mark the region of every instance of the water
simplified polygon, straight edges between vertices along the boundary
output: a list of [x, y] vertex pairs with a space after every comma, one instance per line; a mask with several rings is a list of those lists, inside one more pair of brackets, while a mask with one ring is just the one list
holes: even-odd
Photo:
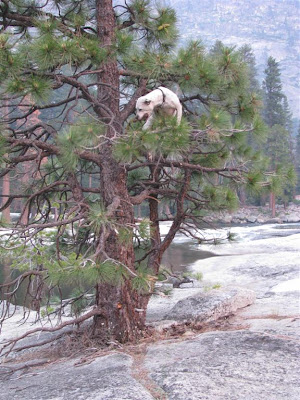
[[[174, 272], [182, 272], [188, 270], [190, 266], [201, 260], [219, 256], [221, 261], [222, 257], [234, 254], [238, 255], [254, 253], [263, 248], [266, 253], [273, 254], [277, 251], [278, 245], [278, 238], [283, 238], [300, 233], [300, 223], [292, 224], [242, 225], [230, 227], [221, 227], [215, 230], [211, 229], [203, 230], [203, 237], [210, 238], [225, 238], [229, 231], [235, 235], [235, 240], [230, 242], [226, 242], [219, 245], [205, 244], [200, 244], [182, 234], [176, 235], [175, 240], [163, 256], [162, 265], [170, 269]], [[10, 273], [10, 269], [8, 265], [3, 265], [0, 260], [0, 283], [8, 279]], [[22, 302], [25, 295], [26, 285], [23, 286], [16, 299], [17, 303]], [[71, 296], [72, 287], [63, 287], [63, 297], [67, 298]], [[163, 235], [166, 234], [170, 225], [162, 224], [161, 229]], [[272, 246], [272, 237], [276, 241], [276, 245]], [[300, 250], [300, 235], [299, 236], [299, 252]]]
[[[228, 232], [234, 234], [234, 241], [228, 242], [224, 242], [220, 245], [204, 244], [199, 244], [182, 234], [177, 235], [173, 243], [166, 252], [161, 263], [167, 267], [179, 272], [187, 270], [189, 266], [193, 264], [197, 261], [203, 259], [216, 256], [223, 256], [231, 254], [236, 247], [238, 253], [243, 254], [247, 253], [247, 245], [244, 251], [240, 245], [244, 243], [256, 241], [281, 237], [284, 238], [291, 235], [300, 234], [300, 223], [289, 224], [241, 225], [230, 227], [221, 227], [215, 230], [209, 229], [203, 231], [203, 235], [209, 238], [225, 238]], [[168, 228], [166, 224], [161, 230], [165, 234]], [[300, 239], [299, 241], [299, 252], [300, 250]]]

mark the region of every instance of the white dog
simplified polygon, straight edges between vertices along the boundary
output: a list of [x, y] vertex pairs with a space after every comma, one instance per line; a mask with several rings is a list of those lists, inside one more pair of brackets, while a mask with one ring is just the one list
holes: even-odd
[[146, 95], [139, 98], [136, 103], [136, 113], [138, 121], [145, 120], [147, 121], [143, 126], [142, 130], [146, 130], [150, 128], [153, 122], [155, 115], [155, 113], [161, 111], [163, 114], [177, 117], [177, 124], [179, 125], [181, 121], [182, 115], [182, 107], [178, 97], [174, 92], [164, 87], [159, 87]]

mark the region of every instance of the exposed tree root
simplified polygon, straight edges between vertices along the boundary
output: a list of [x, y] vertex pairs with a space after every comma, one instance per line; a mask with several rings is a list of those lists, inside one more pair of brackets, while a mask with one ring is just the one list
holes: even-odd
[[40, 366], [49, 363], [49, 359], [41, 359], [37, 360], [30, 360], [26, 362], [21, 363], [12, 365], [5, 365], [1, 366], [0, 373], [0, 375], [10, 375], [17, 371], [23, 370], [24, 369], [28, 369], [34, 367]]
[[[0, 355], [4, 356], [8, 356], [18, 342], [27, 337], [34, 334], [43, 332], [47, 332], [51, 333], [56, 332], [62, 329], [67, 326], [74, 325], [78, 325], [88, 319], [96, 315], [102, 314], [98, 308], [94, 308], [94, 309], [83, 315], [79, 317], [62, 323], [56, 326], [52, 327], [39, 327], [28, 331], [22, 335], [10, 340], [5, 343], [0, 351]], [[57, 336], [54, 337], [41, 342], [37, 342], [37, 343], [31, 346], [25, 346], [22, 348], [18, 348], [18, 352], [26, 348], [41, 346], [56, 340]]]

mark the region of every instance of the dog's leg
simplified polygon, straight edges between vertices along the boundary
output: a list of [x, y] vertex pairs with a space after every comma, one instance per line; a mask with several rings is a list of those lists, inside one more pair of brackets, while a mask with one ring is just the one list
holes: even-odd
[[181, 121], [182, 117], [182, 106], [179, 102], [179, 105], [177, 107], [177, 111], [176, 109], [177, 115], [177, 125], [179, 125]]
[[143, 126], [142, 130], [146, 130], [150, 128], [152, 124], [154, 119], [154, 115], [152, 114], [151, 114], [144, 125]]

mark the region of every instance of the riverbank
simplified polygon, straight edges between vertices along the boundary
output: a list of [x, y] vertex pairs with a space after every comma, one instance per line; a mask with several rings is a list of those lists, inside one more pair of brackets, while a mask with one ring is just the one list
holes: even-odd
[[[190, 263], [191, 272], [203, 274], [203, 280], [196, 285], [187, 284], [181, 289], [175, 289], [171, 297], [166, 297], [167, 307], [157, 307], [164, 297], [153, 298], [149, 305], [148, 321], [153, 325], [158, 324], [160, 330], [165, 326], [170, 327], [164, 334], [133, 345], [117, 345], [114, 350], [106, 353], [96, 347], [82, 348], [80, 353], [73, 353], [72, 357], [63, 357], [53, 360], [40, 353], [34, 361], [44, 363], [33, 368], [28, 361], [26, 369], [18, 370], [17, 361], [0, 365], [1, 399], [28, 400], [94, 400], [225, 400], [256, 399], [263, 400], [296, 400], [300, 397], [299, 382], [300, 355], [299, 334], [299, 253], [300, 233], [292, 228], [287, 234], [284, 226], [272, 225], [257, 226], [247, 225], [236, 228], [240, 240], [213, 247], [215, 256]], [[207, 304], [218, 316], [221, 310], [220, 304], [224, 304], [228, 315], [206, 327], [200, 314], [204, 311], [207, 319]], [[199, 323], [196, 330], [185, 311], [196, 311]], [[231, 308], [231, 299], [243, 300], [242, 308], [233, 312]], [[281, 234], [273, 237], [272, 231]]]
[[208, 223], [235, 224], [246, 224], [250, 223], [263, 224], [286, 223], [295, 223], [300, 222], [300, 205], [290, 203], [286, 208], [281, 205], [277, 205], [275, 218], [271, 216], [271, 211], [269, 207], [256, 207], [252, 206], [242, 207], [235, 211], [230, 213], [226, 212], [220, 212], [212, 213], [203, 219]]

